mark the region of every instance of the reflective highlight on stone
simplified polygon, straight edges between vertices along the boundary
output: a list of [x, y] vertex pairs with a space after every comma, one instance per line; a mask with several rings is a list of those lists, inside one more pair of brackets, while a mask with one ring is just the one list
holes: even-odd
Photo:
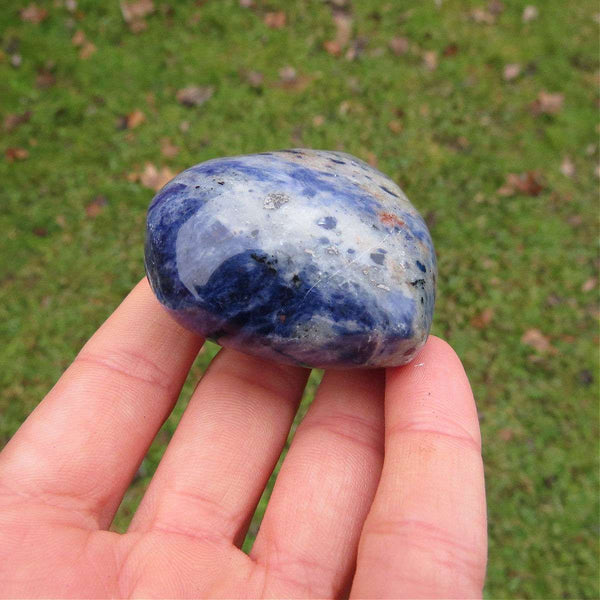
[[436, 258], [431, 238], [423, 219], [394, 182], [359, 159], [340, 152], [297, 149], [210, 160], [185, 170], [166, 185], [152, 200], [148, 213], [145, 255], [146, 273], [157, 297], [179, 323], [222, 345], [278, 362], [323, 368], [377, 367], [401, 365], [410, 361], [426, 340], [433, 317], [436, 277]]

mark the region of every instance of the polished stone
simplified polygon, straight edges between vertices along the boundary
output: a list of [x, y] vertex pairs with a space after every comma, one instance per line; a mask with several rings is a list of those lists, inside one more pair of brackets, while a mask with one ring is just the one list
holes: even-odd
[[147, 276], [157, 297], [179, 323], [222, 345], [278, 362], [325, 368], [378, 367], [409, 363], [426, 339], [432, 322], [436, 280], [436, 257], [426, 224], [398, 186], [391, 179], [355, 157], [339, 152], [296, 149], [210, 160], [181, 172], [154, 197], [148, 211], [145, 259]]

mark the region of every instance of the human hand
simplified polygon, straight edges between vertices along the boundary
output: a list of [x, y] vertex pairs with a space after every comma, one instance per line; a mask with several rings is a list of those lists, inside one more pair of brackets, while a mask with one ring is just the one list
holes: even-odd
[[237, 597], [474, 598], [481, 595], [486, 559], [486, 509], [477, 415], [469, 384], [459, 359], [445, 342], [432, 337], [411, 365], [379, 371], [327, 371], [314, 402], [297, 431], [278, 478], [261, 527], [249, 557], [240, 550], [250, 519], [287, 438], [308, 374], [306, 369], [278, 365], [228, 350], [221, 351], [199, 383], [126, 535], [107, 531], [122, 498], [158, 429], [171, 411], [202, 340], [175, 324], [158, 304], [144, 279], [93, 337], [0, 454], [0, 595], [7, 597], [107, 598], [112, 597]]

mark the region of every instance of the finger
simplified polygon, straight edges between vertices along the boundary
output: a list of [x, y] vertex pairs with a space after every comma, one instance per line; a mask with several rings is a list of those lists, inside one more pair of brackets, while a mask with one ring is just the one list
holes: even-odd
[[270, 579], [270, 593], [275, 596], [288, 595], [290, 583], [293, 592], [314, 597], [337, 597], [347, 589], [353, 573], [360, 532], [374, 495], [383, 459], [383, 414], [384, 372], [379, 371], [332, 371], [325, 374], [314, 402], [296, 433], [279, 475], [251, 555], [266, 571]]
[[352, 598], [475, 598], [481, 596], [486, 562], [486, 516], [484, 483], [477, 413], [468, 381], [459, 359], [451, 348], [440, 339], [430, 338], [424, 349], [408, 366], [387, 370], [385, 460], [380, 483], [370, 512], [363, 529], [359, 548], [357, 569], [352, 591]]
[[278, 365], [231, 350], [222, 350], [213, 362], [194, 393], [130, 527], [130, 531], [159, 531], [182, 534], [200, 539], [225, 540], [241, 545], [252, 515], [285, 443], [309, 373], [308, 369]]
[[77, 510], [93, 526], [108, 527], [125, 491], [156, 433], [173, 407], [191, 365], [202, 343], [201, 339], [177, 325], [155, 299], [145, 278], [134, 289], [87, 343], [51, 391], [17, 432], [0, 457], [0, 479], [5, 486], [18, 487], [18, 492], [55, 506]]

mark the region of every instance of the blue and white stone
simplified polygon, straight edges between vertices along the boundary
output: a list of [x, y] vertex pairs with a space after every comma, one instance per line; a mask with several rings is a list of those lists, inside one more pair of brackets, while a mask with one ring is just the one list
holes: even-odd
[[148, 211], [145, 257], [146, 272], [156, 296], [180, 324], [222, 345], [278, 362], [323, 368], [380, 367], [407, 364], [426, 341], [433, 317], [436, 279], [436, 258], [430, 234], [420, 215], [394, 181], [355, 157], [339, 152], [296, 149], [210, 160], [190, 168], [175, 177], [153, 198]]

